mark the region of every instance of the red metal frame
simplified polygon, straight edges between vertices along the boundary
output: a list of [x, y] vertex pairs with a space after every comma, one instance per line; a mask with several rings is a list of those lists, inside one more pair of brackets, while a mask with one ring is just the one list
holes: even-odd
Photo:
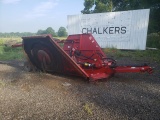
[[[91, 34], [77, 34], [75, 35], [69, 35], [67, 39], [63, 41], [59, 41], [53, 38], [49, 35], [38, 36], [24, 37], [23, 38], [23, 42], [24, 50], [28, 56], [33, 65], [40, 69], [45, 69], [45, 71], [51, 72], [55, 72], [72, 75], [81, 76], [90, 80], [93, 81], [100, 79], [108, 78], [108, 77], [112, 76], [116, 73], [137, 72], [145, 72], [152, 73], [152, 68], [146, 65], [136, 66], [117, 66], [116, 61], [106, 56], [94, 38]], [[64, 44], [62, 49], [59, 44]]]
[[[63, 49], [64, 49], [66, 53], [70, 54], [70, 58], [71, 56], [77, 63], [81, 63], [80, 65], [89, 76], [89, 77], [91, 80], [95, 80], [109, 77], [116, 73], [136, 72], [143, 72], [148, 71], [146, 72], [152, 73], [152, 68], [148, 66], [144, 65], [140, 66], [117, 66], [115, 60], [107, 58], [107, 57], [101, 49], [100, 47], [94, 38], [91, 34], [80, 34], [76, 35], [70, 35], [64, 43], [64, 45]], [[83, 56], [92, 56], [90, 57], [92, 58], [83, 60], [84, 59], [79, 59], [80, 57], [84, 57]], [[82, 64], [88, 63], [92, 66], [86, 66]], [[78, 56], [77, 53], [81, 54], [82, 56]]]

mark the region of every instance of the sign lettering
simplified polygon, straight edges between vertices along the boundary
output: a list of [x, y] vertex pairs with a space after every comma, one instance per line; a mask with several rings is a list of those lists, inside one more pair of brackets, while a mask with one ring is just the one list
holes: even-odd
[[126, 27], [124, 26], [122, 27], [107, 27], [99, 28], [101, 27], [95, 28], [82, 28], [82, 33], [86, 33], [97, 34], [126, 34]]

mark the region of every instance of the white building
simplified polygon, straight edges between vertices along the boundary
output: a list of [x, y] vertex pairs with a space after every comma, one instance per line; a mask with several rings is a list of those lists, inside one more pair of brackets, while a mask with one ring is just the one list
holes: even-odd
[[90, 33], [94, 36], [96, 40], [102, 48], [106, 48], [107, 47], [111, 48], [113, 47], [119, 49], [126, 49], [137, 50], [137, 49], [141, 50], [145, 50], [146, 48], [146, 43], [148, 26], [149, 18], [149, 9], [143, 9], [141, 10], [124, 11], [118, 12], [110, 12], [104, 13], [90, 14], [72, 15], [68, 15], [68, 35], [73, 34]]

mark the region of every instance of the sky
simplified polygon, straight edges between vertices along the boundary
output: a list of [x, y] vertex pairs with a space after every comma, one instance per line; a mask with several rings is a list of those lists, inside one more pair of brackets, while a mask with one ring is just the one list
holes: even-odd
[[84, 0], [0, 0], [0, 32], [32, 32], [36, 33], [39, 29], [45, 30], [46, 28], [51, 27], [56, 31], [58, 31], [59, 27], [67, 27], [67, 15], [76, 15], [81, 14], [81, 10], [85, 9], [84, 8], [83, 4], [84, 2]]

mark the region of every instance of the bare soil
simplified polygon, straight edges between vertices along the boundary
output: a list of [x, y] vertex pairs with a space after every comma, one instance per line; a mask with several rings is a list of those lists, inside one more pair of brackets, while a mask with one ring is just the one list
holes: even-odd
[[[72, 77], [57, 75], [53, 75], [45, 73], [37, 72], [27, 72], [24, 70], [23, 61], [4, 61], [0, 63], [0, 120], [11, 120], [15, 119], [30, 120], [52, 119], [63, 120], [72, 119], [77, 120], [82, 119], [87, 120], [85, 119], [116, 120], [125, 120], [132, 119], [137, 120], [141, 119], [146, 120], [160, 120], [160, 66], [157, 62], [153, 62], [149, 65], [155, 68], [154, 73], [150, 75], [147, 73], [133, 73], [117, 74], [112, 78], [94, 83], [90, 83], [82, 78]], [[130, 63], [134, 62], [129, 58], [121, 58], [118, 63], [123, 64], [127, 62]], [[133, 63], [139, 63], [143, 61], [137, 61]]]

